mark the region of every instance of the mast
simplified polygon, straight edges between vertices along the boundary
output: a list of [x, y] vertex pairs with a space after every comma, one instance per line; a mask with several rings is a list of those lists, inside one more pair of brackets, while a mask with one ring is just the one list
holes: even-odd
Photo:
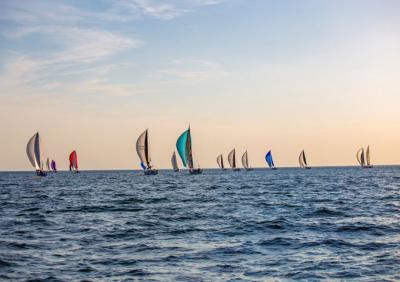
[[187, 135], [186, 144], [186, 151], [187, 161], [189, 169], [193, 169], [194, 167], [193, 161], [192, 148], [191, 137], [190, 126], [189, 126]]

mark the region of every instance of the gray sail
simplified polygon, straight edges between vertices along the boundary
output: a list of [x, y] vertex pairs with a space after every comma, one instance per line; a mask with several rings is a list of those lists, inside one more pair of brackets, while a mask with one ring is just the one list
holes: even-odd
[[41, 161], [40, 142], [40, 137], [38, 131], [37, 133], [33, 135], [30, 139], [27, 144], [26, 151], [28, 158], [33, 167], [37, 170], [41, 170]]
[[172, 157], [171, 158], [171, 163], [174, 170], [177, 171], [179, 170], [177, 161], [176, 156], [176, 154], [174, 150]]
[[371, 166], [370, 153], [370, 148], [371, 147], [367, 146], [366, 153], [366, 164], [369, 168]]
[[246, 150], [245, 152], [242, 156], [242, 164], [245, 169], [248, 169], [249, 167], [248, 158], [248, 154]]
[[232, 149], [228, 155], [228, 161], [232, 169], [235, 169], [236, 167], [236, 162], [235, 149]]
[[224, 169], [223, 156], [221, 153], [217, 158], [217, 161], [219, 168]]

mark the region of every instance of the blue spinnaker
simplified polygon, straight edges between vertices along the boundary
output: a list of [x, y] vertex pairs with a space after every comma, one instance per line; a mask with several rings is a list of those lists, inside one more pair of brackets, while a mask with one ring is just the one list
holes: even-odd
[[270, 168], [274, 167], [274, 163], [272, 158], [272, 154], [271, 151], [268, 151], [268, 152], [265, 157], [267, 163]]
[[189, 131], [187, 130], [181, 134], [176, 143], [176, 147], [180, 157], [182, 161], [183, 166], [186, 167], [187, 165], [186, 146], [188, 133]]

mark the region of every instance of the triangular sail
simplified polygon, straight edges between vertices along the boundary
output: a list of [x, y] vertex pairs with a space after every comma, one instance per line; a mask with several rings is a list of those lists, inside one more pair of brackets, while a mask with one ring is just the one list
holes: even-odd
[[301, 168], [308, 168], [308, 166], [304, 150], [303, 149], [299, 156], [299, 163]]
[[219, 168], [224, 169], [223, 156], [221, 153], [217, 158], [217, 161]]
[[172, 157], [171, 156], [171, 160], [172, 166], [174, 170], [179, 170], [177, 161], [176, 156], [176, 154], [174, 150]]
[[46, 167], [47, 171], [50, 171], [50, 160], [47, 156], [46, 163]]
[[228, 155], [228, 161], [232, 169], [233, 167], [233, 169], [236, 168], [236, 164], [235, 149], [232, 149]]
[[40, 139], [38, 131], [37, 133], [33, 135], [30, 139], [27, 144], [26, 150], [28, 158], [33, 167], [35, 167], [36, 170], [40, 170], [41, 159], [40, 156]]
[[274, 168], [275, 166], [273, 160], [271, 151], [268, 151], [265, 157], [267, 163], [270, 168]]
[[147, 169], [151, 167], [151, 163], [149, 152], [148, 132], [147, 128], [139, 137], [137, 140], [136, 145], [136, 150], [139, 157], [143, 165], [144, 169]]
[[363, 148], [361, 148], [357, 151], [356, 156], [356, 158], [358, 162], [360, 165], [360, 166], [364, 166], [364, 164], [361, 156], [363, 155]]
[[370, 155], [370, 148], [371, 147], [367, 146], [366, 153], [366, 164], [368, 167], [371, 166]]
[[248, 158], [248, 154], [246, 150], [245, 152], [242, 156], [242, 164], [245, 169], [248, 169], [249, 167]]

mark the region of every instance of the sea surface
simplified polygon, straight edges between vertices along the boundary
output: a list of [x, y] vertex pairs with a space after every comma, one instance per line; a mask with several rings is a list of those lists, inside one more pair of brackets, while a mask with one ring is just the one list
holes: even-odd
[[79, 281], [132, 281], [256, 281], [281, 280], [400, 281], [400, 166], [367, 169], [353, 168], [314, 168], [310, 170], [292, 169], [240, 171], [205, 170], [202, 175], [191, 176], [185, 172], [160, 171], [158, 176], [144, 176], [140, 171], [90, 171], [72, 175], [66, 172], [50, 174], [44, 178], [36, 177], [33, 172], [0, 173], [0, 281]]

